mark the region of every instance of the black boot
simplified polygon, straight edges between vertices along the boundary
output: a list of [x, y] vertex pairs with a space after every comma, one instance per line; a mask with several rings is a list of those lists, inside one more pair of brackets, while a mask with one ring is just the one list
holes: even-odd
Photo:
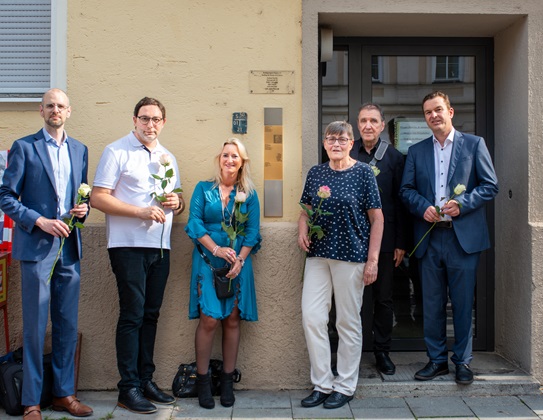
[[220, 388], [221, 392], [220, 399], [221, 405], [225, 407], [230, 407], [234, 405], [235, 399], [233, 389], [233, 376], [234, 372], [229, 373], [221, 372], [220, 381]]
[[208, 373], [204, 375], [197, 373], [197, 384], [199, 405], [204, 408], [211, 409], [215, 407], [215, 402], [212, 395], [211, 388], [211, 381], [210, 374]]

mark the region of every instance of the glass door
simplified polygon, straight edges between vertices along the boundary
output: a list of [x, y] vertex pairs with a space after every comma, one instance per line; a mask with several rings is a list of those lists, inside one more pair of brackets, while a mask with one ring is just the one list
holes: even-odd
[[[321, 135], [328, 123], [337, 120], [349, 120], [353, 126], [356, 138], [360, 138], [356, 124], [359, 106], [366, 102], [376, 102], [384, 108], [387, 126], [380, 137], [405, 154], [411, 145], [430, 136], [431, 132], [427, 127], [422, 113], [421, 102], [424, 96], [434, 90], [441, 90], [448, 94], [455, 112], [453, 123], [456, 129], [484, 137], [491, 152], [493, 151], [492, 94], [492, 41], [488, 39], [406, 39], [336, 38], [332, 62], [321, 64], [321, 104], [320, 125]], [[405, 259], [395, 271], [394, 288], [394, 308], [393, 351], [424, 350], [420, 282], [418, 274], [418, 262], [414, 257]], [[494, 344], [493, 292], [494, 286], [494, 252], [490, 250], [482, 254], [478, 275], [476, 297], [473, 313], [474, 333], [474, 350], [493, 350]], [[363, 312], [364, 351], [372, 351], [371, 329], [372, 317], [371, 286], [365, 290]], [[452, 326], [452, 314], [449, 306], [448, 317], [448, 336], [450, 340], [454, 337]], [[487, 208], [490, 229], [493, 233], [493, 205]], [[321, 155], [321, 161], [327, 160], [324, 151]]]

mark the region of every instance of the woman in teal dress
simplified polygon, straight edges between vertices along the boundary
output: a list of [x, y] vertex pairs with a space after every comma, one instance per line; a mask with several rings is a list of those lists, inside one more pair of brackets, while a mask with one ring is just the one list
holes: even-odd
[[[212, 180], [198, 182], [191, 199], [189, 220], [185, 230], [195, 244], [192, 260], [189, 312], [189, 319], [199, 318], [195, 340], [199, 405], [205, 408], [213, 408], [215, 404], [211, 391], [210, 376], [208, 372], [214, 336], [218, 326], [222, 323], [222, 333], [223, 372], [221, 376], [221, 405], [228, 407], [232, 406], [235, 400], [233, 392], [233, 375], [237, 359], [240, 337], [240, 320], [253, 321], [258, 320], [256, 297], [251, 257], [260, 247], [260, 205], [250, 174], [249, 157], [243, 144], [237, 138], [231, 138], [223, 143], [220, 153], [215, 157], [215, 173]], [[233, 280], [231, 284], [235, 292], [232, 298], [218, 299], [213, 284], [212, 271], [200, 254], [197, 245], [206, 254], [214, 268], [229, 266], [230, 270], [226, 276]], [[233, 243], [222, 225], [236, 227], [235, 208], [236, 201], [240, 202], [240, 212], [247, 215], [247, 220], [236, 228], [238, 232], [243, 228], [243, 235], [237, 235]]]

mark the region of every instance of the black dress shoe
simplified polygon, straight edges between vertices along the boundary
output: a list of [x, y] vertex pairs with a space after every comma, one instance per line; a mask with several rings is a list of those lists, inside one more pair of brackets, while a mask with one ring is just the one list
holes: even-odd
[[313, 391], [309, 396], [305, 398], [301, 401], [301, 405], [304, 407], [314, 407], [319, 405], [323, 403], [330, 395], [319, 391]]
[[145, 398], [154, 403], [161, 404], [172, 404], [176, 401], [174, 397], [163, 392], [153, 381], [148, 381], [143, 384], [142, 390], [143, 388], [143, 394]]
[[148, 414], [156, 412], [157, 410], [156, 406], [150, 402], [144, 397], [143, 393], [140, 388], [135, 387], [125, 391], [120, 391], [119, 394], [117, 405], [130, 411], [135, 413], [144, 414]]
[[377, 369], [382, 373], [388, 375], [394, 375], [396, 368], [394, 364], [390, 358], [388, 352], [375, 352], [376, 365]]
[[474, 379], [473, 378], [473, 372], [467, 364], [460, 364], [456, 365], [456, 374], [455, 379], [456, 383], [464, 385], [468, 385], [472, 383]]
[[353, 396], [348, 396], [344, 394], [334, 391], [326, 400], [324, 403], [323, 407], [327, 409], [331, 409], [340, 408], [353, 399]]
[[449, 373], [448, 362], [439, 363], [437, 364], [432, 362], [428, 362], [426, 366], [422, 369], [415, 373], [414, 377], [418, 380], [424, 381], [431, 380], [440, 375], [445, 375]]

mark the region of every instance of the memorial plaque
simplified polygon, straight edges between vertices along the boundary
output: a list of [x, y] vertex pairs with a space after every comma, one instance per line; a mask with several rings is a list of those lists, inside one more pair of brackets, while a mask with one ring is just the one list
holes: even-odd
[[255, 94], [294, 94], [294, 71], [250, 71], [249, 76], [249, 85], [250, 93]]

